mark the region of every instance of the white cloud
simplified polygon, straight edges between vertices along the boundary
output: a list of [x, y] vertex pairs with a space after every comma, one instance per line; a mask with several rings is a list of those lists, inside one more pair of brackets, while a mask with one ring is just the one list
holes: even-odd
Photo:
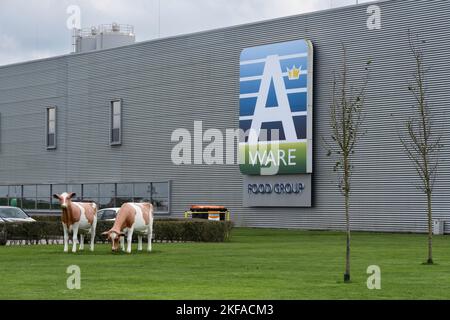
[[[39, 58], [69, 53], [71, 49], [71, 32], [66, 28], [66, 23], [69, 16], [66, 11], [69, 5], [78, 5], [81, 9], [81, 22], [83, 27], [115, 22], [134, 25], [137, 36], [137, 41], [149, 40], [158, 37], [159, 30], [161, 36], [169, 36], [251, 22], [307, 12], [330, 7], [330, 0], [160, 0], [161, 6], [159, 10], [158, 5], [159, 0], [0, 0], [0, 65]], [[339, 5], [353, 3], [356, 0], [331, 0]], [[161, 19], [159, 24], [158, 13], [160, 11]]]
[[15, 38], [5, 34], [0, 34], [0, 50], [3, 51], [12, 50], [16, 50], [18, 47], [18, 43], [16, 39]]
[[6, 52], [2, 50], [0, 53], [0, 61], [5, 62], [0, 64], [0, 65], [4, 65], [18, 63], [25, 61], [40, 59], [46, 58], [54, 56], [54, 52], [47, 50], [40, 50], [42, 51], [36, 50], [27, 51], [19, 50]]

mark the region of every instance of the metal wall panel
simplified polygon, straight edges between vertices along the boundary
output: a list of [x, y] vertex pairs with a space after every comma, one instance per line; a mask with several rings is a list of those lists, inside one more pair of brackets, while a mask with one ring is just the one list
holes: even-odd
[[[446, 232], [450, 232], [450, 95], [450, 60], [449, 6], [447, 1], [406, 1], [395, 0], [376, 3], [382, 8], [382, 30], [367, 31], [366, 25], [368, 4], [318, 12], [257, 23], [140, 43], [125, 47], [0, 67], [0, 109], [1, 119], [0, 184], [117, 182], [126, 181], [172, 181], [171, 214], [179, 217], [192, 204], [219, 204], [229, 207], [237, 224], [243, 226], [312, 229], [344, 229], [343, 199], [336, 186], [332, 161], [320, 145], [321, 138], [328, 136], [328, 106], [330, 102], [332, 74], [339, 64], [341, 42], [348, 47], [351, 74], [357, 76], [369, 58], [373, 61], [366, 108], [365, 136], [358, 148], [351, 203], [352, 227], [356, 230], [380, 231], [424, 232], [426, 228], [426, 197], [415, 188], [416, 174], [399, 143], [398, 134], [411, 111], [412, 98], [406, 87], [415, 67], [408, 48], [407, 30], [412, 29], [426, 40], [426, 62], [430, 69], [429, 90], [435, 122], [444, 137], [444, 149], [433, 201], [435, 218], [447, 219]], [[208, 165], [174, 166], [171, 161], [171, 134], [175, 128], [186, 128], [193, 131], [193, 121], [203, 121], [204, 129], [217, 128], [222, 130], [238, 127], [239, 80], [239, 55], [243, 48], [304, 38], [311, 40], [315, 46], [314, 125], [314, 187], [312, 208], [242, 208], [242, 178], [237, 165]], [[123, 99], [123, 145], [112, 148], [109, 143], [109, 99]], [[57, 106], [57, 150], [47, 151], [45, 145], [45, 110], [46, 106]]]

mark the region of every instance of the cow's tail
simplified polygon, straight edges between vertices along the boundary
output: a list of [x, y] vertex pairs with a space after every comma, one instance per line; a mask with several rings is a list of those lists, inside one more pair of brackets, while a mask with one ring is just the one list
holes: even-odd
[[154, 207], [152, 203], [149, 203], [150, 206], [149, 213], [151, 217], [151, 218], [153, 222], [154, 214]]
[[93, 207], [95, 214], [97, 212], [97, 208], [98, 208], [97, 204], [94, 202], [92, 204], [91, 202], [92, 209]]
[[145, 202], [147, 203], [144, 203], [144, 207], [147, 207], [149, 211], [150, 220], [151, 218], [153, 221], [153, 204], [149, 202]]

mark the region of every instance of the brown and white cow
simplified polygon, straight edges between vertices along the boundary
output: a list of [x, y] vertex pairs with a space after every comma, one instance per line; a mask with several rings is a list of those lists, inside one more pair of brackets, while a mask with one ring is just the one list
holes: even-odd
[[119, 239], [120, 239], [122, 250], [124, 250], [124, 237], [127, 236], [127, 252], [131, 254], [131, 247], [133, 234], [135, 231], [138, 235], [138, 251], [142, 251], [142, 239], [143, 235], [147, 235], [148, 239], [148, 246], [147, 251], [152, 252], [153, 213], [153, 205], [149, 203], [126, 203], [121, 206], [113, 226], [109, 231], [102, 233], [112, 241], [112, 251], [119, 251]]
[[90, 233], [91, 237], [90, 250], [94, 252], [95, 235], [97, 220], [97, 205], [94, 203], [88, 203], [72, 202], [72, 198], [77, 195], [74, 193], [66, 193], [66, 192], [60, 195], [54, 193], [53, 197], [59, 200], [62, 211], [62, 223], [64, 231], [64, 252], [68, 252], [68, 246], [69, 232], [73, 232], [73, 244], [72, 253], [77, 251], [78, 234], [80, 231], [80, 244], [79, 249], [84, 250], [84, 233]]

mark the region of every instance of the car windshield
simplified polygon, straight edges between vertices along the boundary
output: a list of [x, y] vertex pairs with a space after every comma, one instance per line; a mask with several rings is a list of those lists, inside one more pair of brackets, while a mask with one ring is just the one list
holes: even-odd
[[6, 219], [25, 219], [29, 218], [21, 209], [17, 208], [0, 208], [0, 217]]
[[108, 210], [104, 211], [101, 218], [102, 220], [115, 219], [116, 217], [116, 212], [113, 210]]

